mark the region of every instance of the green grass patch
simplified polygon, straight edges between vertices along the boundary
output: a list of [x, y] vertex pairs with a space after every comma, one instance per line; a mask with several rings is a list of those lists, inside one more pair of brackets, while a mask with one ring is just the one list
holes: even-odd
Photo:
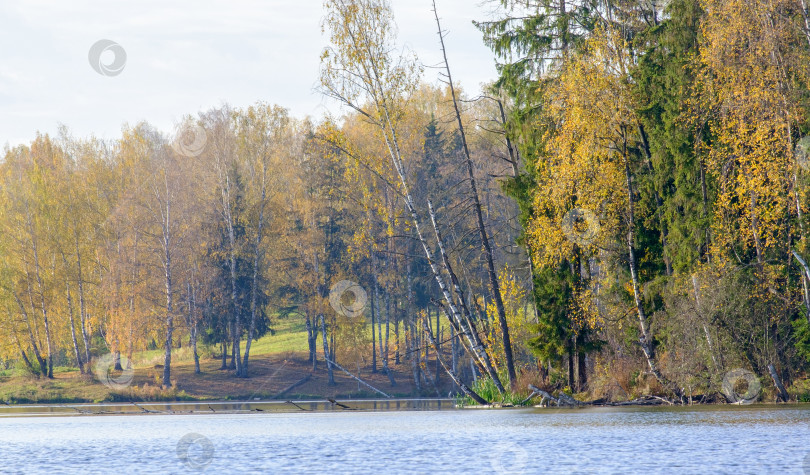
[[[526, 399], [526, 395], [519, 392], [512, 392], [507, 389], [502, 395], [498, 390], [492, 379], [488, 377], [480, 377], [469, 387], [485, 400], [493, 404], [501, 404], [518, 406], [530, 404], [530, 400], [525, 403], [522, 402]], [[467, 406], [479, 404], [466, 395], [462, 395], [457, 401], [458, 405]], [[508, 380], [505, 374], [501, 374], [499, 379], [503, 382]]]

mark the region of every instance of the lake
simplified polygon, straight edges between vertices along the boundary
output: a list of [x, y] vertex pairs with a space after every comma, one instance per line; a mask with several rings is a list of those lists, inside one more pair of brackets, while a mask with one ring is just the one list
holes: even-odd
[[[397, 411], [380, 403], [377, 411], [339, 409], [323, 411], [280, 412], [281, 405], [252, 405], [253, 413], [218, 412], [234, 408], [203, 405], [145, 405], [138, 411], [195, 408], [210, 414], [81, 415], [73, 408], [69, 417], [59, 410], [7, 408], [0, 420], [0, 473], [233, 473], [546, 473], [810, 473], [810, 405], [784, 405], [600, 408], [569, 410], [547, 409], [451, 409], [447, 401], [440, 409], [434, 404], [404, 404]], [[86, 405], [79, 410], [98, 412], [108, 406]], [[373, 406], [343, 401], [351, 407], [366, 409]]]

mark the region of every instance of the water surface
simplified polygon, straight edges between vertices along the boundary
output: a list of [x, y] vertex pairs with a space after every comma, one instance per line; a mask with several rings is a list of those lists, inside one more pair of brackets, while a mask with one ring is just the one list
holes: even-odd
[[0, 417], [0, 473], [211, 473], [547, 473], [810, 473], [810, 458], [810, 405], [782, 406], [716, 406], [661, 408], [592, 408], [576, 410], [536, 409], [396, 411], [347, 411], [280, 413], [273, 412], [190, 414], [21, 417]]

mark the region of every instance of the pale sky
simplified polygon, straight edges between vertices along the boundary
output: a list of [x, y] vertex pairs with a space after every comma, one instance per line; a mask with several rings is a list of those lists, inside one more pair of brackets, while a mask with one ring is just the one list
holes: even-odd
[[[146, 120], [167, 132], [184, 116], [227, 102], [240, 108], [260, 100], [287, 107], [295, 117], [320, 116], [328, 109], [338, 114], [339, 110], [313, 90], [318, 79], [319, 54], [328, 41], [321, 32], [322, 0], [4, 0], [0, 4], [0, 147], [30, 142], [38, 131], [54, 135], [59, 124], [65, 124], [75, 136], [117, 139], [123, 124]], [[491, 7], [479, 0], [437, 0], [444, 27], [448, 31], [447, 47], [454, 79], [468, 90], [477, 90], [481, 84], [495, 79], [495, 59], [470, 21], [486, 19]], [[399, 30], [399, 42], [414, 51], [424, 65], [438, 64], [440, 54], [430, 0], [391, 0]], [[119, 75], [107, 76], [95, 72], [87, 57], [92, 45], [103, 38], [118, 43], [126, 53], [126, 63]], [[426, 68], [426, 81], [435, 82], [438, 71]], [[111, 61], [113, 52], [101, 57], [105, 64]]]

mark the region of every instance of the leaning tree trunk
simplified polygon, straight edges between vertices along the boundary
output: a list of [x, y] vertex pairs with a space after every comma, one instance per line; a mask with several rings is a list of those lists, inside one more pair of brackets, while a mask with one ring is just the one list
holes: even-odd
[[654, 348], [654, 340], [650, 330], [647, 316], [642, 301], [635, 250], [634, 239], [635, 215], [634, 198], [632, 188], [633, 179], [631, 174], [627, 152], [627, 146], [626, 129], [623, 128], [624, 137], [623, 154], [625, 168], [628, 205], [627, 211], [628, 215], [627, 243], [628, 249], [628, 263], [631, 276], [634, 300], [637, 311], [640, 333], [639, 342], [651, 372], [663, 387], [675, 393], [678, 397], [682, 397], [681, 391], [661, 373], [657, 366]]
[[459, 299], [459, 305], [464, 321], [457, 321], [456, 330], [465, 330], [465, 334], [479, 361], [501, 394], [505, 391], [483, 343], [480, 339], [471, 313], [464, 300], [459, 281], [453, 270], [444, 246], [443, 240], [437, 226], [435, 213], [430, 201], [428, 201], [428, 209], [429, 213], [436, 237], [439, 251], [445, 270], [449, 276], [454, 289]]
[[424, 330], [437, 353], [437, 358], [441, 365], [454, 382], [462, 391], [466, 395], [479, 404], [486, 405], [490, 404], [473, 390], [466, 385], [456, 374], [451, 368], [447, 367], [443, 360], [439, 355], [439, 352], [436, 340], [432, 334], [426, 322], [423, 321]]
[[[423, 233], [421, 221], [415, 207], [414, 201], [406, 178], [404, 165], [402, 161], [396, 132], [391, 123], [390, 115], [384, 104], [377, 104], [384, 111], [391, 137], [385, 137], [393, 164], [402, 187], [402, 195], [417, 238], [426, 257], [430, 270], [436, 281], [448, 309], [446, 316], [467, 341], [469, 345], [464, 348], [486, 368], [489, 374], [499, 391], [504, 392], [503, 387], [497, 374], [488, 363], [489, 357], [477, 334], [471, 330], [469, 311], [463, 303], [463, 294], [460, 290], [457, 279], [454, 280], [454, 291], [460, 300], [458, 306], [440, 272], [432, 250]], [[454, 276], [448, 260], [444, 259], [444, 266], [453, 280]], [[429, 206], [429, 212], [434, 229], [438, 235], [435, 216]], [[438, 244], [443, 250], [443, 243], [439, 240]]]
[[487, 271], [492, 297], [496, 305], [499, 325], [502, 333], [502, 339], [510, 386], [516, 382], [516, 372], [514, 364], [510, 334], [503, 301], [494, 262], [493, 252], [483, 218], [482, 206], [479, 199], [473, 165], [467, 142], [464, 128], [447, 57], [441, 25], [434, 0], [433, 6], [445, 67], [447, 80], [450, 90], [464, 153], [476, 221], [487, 265]]
[[789, 402], [789, 396], [773, 364], [768, 364], [768, 370], [770, 375], [778, 392], [778, 400], [781, 400], [783, 402]]
[[[423, 233], [422, 226], [406, 176], [405, 168], [401, 158], [398, 137], [386, 104], [377, 102], [376, 106], [381, 110], [387, 125], [385, 129], [391, 136], [383, 136], [389, 149], [389, 154], [401, 185], [401, 193], [417, 238], [426, 257], [430, 270], [436, 281], [445, 302], [449, 310], [446, 315], [453, 325], [458, 329], [470, 345], [464, 348], [479, 361], [483, 367], [487, 367], [488, 373], [501, 393], [505, 391], [497, 374], [492, 368], [485, 348], [475, 332], [471, 330], [471, 317], [463, 301], [463, 294], [460, 289], [458, 282], [445, 255], [443, 261], [444, 266], [453, 281], [454, 291], [459, 299], [459, 308], [439, 269], [432, 250]], [[438, 238], [438, 230], [434, 214], [429, 203], [428, 204], [431, 221]], [[442, 250], [444, 245], [439, 238], [439, 245]]]
[[[445, 315], [459, 328], [463, 329], [462, 333], [470, 346], [466, 349], [481, 361], [488, 357], [484, 348], [475, 342], [475, 337], [464, 323], [466, 315], [462, 315], [448, 286], [435, 260], [432, 248], [425, 237], [406, 174], [406, 168], [402, 158], [397, 129], [389, 102], [392, 98], [387, 94], [380, 72], [373, 63], [367, 71], [367, 79], [369, 86], [370, 100], [379, 117], [378, 125], [380, 129], [399, 183], [399, 193], [403, 200], [415, 234], [423, 250], [432, 274], [437, 283], [443, 298], [449, 310]], [[493, 378], [500, 390], [502, 386], [495, 372]], [[354, 47], [367, 49], [368, 45], [355, 43]], [[350, 105], [352, 101], [343, 99]], [[463, 295], [459, 295], [459, 299], [463, 299]]]

